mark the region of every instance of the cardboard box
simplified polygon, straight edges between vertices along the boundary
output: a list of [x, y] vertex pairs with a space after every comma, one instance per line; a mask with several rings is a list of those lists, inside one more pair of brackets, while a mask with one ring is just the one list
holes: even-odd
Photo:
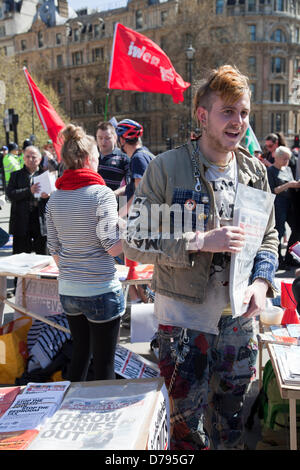
[[59, 409], [40, 430], [39, 434], [27, 449], [32, 450], [165, 450], [169, 448], [169, 400], [163, 377], [158, 378], [126, 380], [100, 381], [77, 383], [72, 383]]

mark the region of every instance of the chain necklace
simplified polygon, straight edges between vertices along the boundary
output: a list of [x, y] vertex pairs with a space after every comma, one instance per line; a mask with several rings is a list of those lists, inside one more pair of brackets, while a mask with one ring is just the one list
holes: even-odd
[[[201, 189], [201, 183], [200, 179], [201, 175], [199, 167], [196, 158], [199, 159], [200, 150], [197, 142], [196, 145], [193, 151], [190, 155], [193, 167], [194, 178], [196, 182], [195, 185], [195, 191], [200, 193]], [[212, 165], [217, 167], [221, 169], [219, 170], [224, 170], [228, 167], [232, 160], [233, 160], [234, 156], [233, 151], [230, 159], [226, 165], [219, 165], [208, 161], [202, 156], [203, 160], [204, 158], [204, 163], [206, 163], [208, 167]]]
[[195, 188], [194, 188], [196, 192], [200, 192], [202, 187], [201, 188], [201, 183], [200, 179], [201, 175], [199, 167], [195, 157], [199, 155], [199, 151], [200, 151], [198, 146], [196, 143], [196, 146], [193, 151], [190, 155], [193, 167], [194, 178], [196, 182], [195, 183]]

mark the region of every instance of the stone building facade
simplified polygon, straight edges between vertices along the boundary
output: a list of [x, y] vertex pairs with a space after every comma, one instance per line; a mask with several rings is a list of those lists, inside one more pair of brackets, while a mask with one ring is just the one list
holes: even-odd
[[[107, 86], [114, 27], [118, 22], [149, 37], [166, 51], [177, 71], [186, 81], [200, 79], [198, 64], [205, 64], [202, 41], [195, 33], [197, 26], [197, 13], [204, 4], [209, 5], [207, 12], [207, 29], [219, 19], [225, 23], [233, 19], [246, 33], [240, 41], [243, 45], [243, 53], [235, 64], [248, 74], [253, 92], [251, 123], [260, 142], [270, 131], [282, 131], [291, 145], [300, 127], [298, 88], [300, 68], [300, 0], [129, 0], [126, 7], [90, 12], [84, 9], [75, 13], [70, 11], [66, 0], [47, 0], [37, 5], [29, 27], [15, 31], [15, 35], [10, 35], [11, 49], [34, 76], [42, 77], [54, 87], [70, 120], [84, 126], [88, 132], [94, 133], [97, 123], [104, 118], [106, 109], [108, 119], [115, 115], [117, 120], [129, 117], [142, 123], [145, 129], [144, 142], [155, 153], [165, 149], [167, 139], [172, 139], [172, 145], [180, 144], [188, 135], [191, 125], [191, 103], [187, 91], [184, 103], [174, 105], [171, 96], [120, 90], [107, 90]], [[188, 61], [185, 50], [191, 44], [196, 52], [192, 61]], [[195, 12], [193, 26], [186, 20], [188, 8]], [[233, 48], [225, 29], [223, 47]], [[182, 40], [175, 33], [180, 24]], [[36, 0], [20, 0], [29, 3]], [[219, 57], [214, 65], [220, 65]], [[0, 48], [3, 43], [3, 36], [0, 40]]]

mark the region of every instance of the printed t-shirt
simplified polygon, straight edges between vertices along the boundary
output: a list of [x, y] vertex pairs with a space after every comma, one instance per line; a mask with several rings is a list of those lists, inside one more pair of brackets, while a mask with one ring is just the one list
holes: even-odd
[[[155, 293], [155, 301], [154, 310], [160, 324], [182, 327], [213, 334], [218, 334], [218, 323], [222, 313], [227, 311], [230, 303], [229, 290], [230, 253], [215, 253], [210, 268], [209, 280], [207, 286], [206, 296], [204, 302], [200, 304], [177, 300], [159, 293]], [[232, 225], [233, 212], [237, 182], [237, 162], [235, 157], [225, 169], [222, 169], [215, 165], [211, 165], [207, 170], [205, 174], [206, 179], [210, 182], [214, 193], [217, 214], [218, 226]]]

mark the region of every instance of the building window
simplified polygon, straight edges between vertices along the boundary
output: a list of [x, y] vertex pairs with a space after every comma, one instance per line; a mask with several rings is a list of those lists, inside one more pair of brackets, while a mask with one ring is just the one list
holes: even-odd
[[270, 87], [270, 101], [272, 102], [281, 103], [285, 102], [286, 89], [286, 85], [280, 84], [271, 84]]
[[83, 55], [82, 51], [79, 51], [72, 53], [72, 64], [75, 65], [79, 65], [83, 64]]
[[296, 75], [300, 74], [300, 59], [295, 59], [294, 62], [294, 71], [293, 69], [294, 75]]
[[284, 11], [284, 0], [275, 0], [275, 10], [278, 11]]
[[78, 42], [80, 38], [80, 30], [78, 29], [74, 29], [73, 36], [74, 42]]
[[76, 92], [78, 92], [82, 91], [82, 88], [81, 81], [80, 77], [76, 77], [75, 79], [74, 77], [74, 88]]
[[256, 41], [256, 25], [249, 25], [248, 30], [249, 28], [249, 37], [250, 41]]
[[24, 39], [22, 40], [21, 41], [21, 49], [22, 51], [26, 50], [27, 46], [26, 44], [26, 40]]
[[122, 97], [123, 96], [119, 95], [115, 97], [115, 111], [118, 112], [122, 112], [123, 108], [123, 102]]
[[248, 0], [248, 10], [249, 12], [253, 12], [256, 11], [256, 0]]
[[143, 14], [141, 10], [137, 10], [136, 13], [136, 29], [140, 29], [143, 28]]
[[62, 55], [58, 55], [57, 54], [56, 59], [57, 68], [61, 68], [63, 65], [63, 57]]
[[285, 73], [286, 69], [286, 62], [285, 58], [277, 57], [272, 57], [271, 62], [271, 69], [272, 73]]
[[98, 88], [102, 88], [104, 80], [103, 80], [101, 75], [97, 75], [95, 78], [95, 87]]
[[274, 31], [271, 36], [271, 40], [277, 42], [286, 42], [286, 36], [282, 30], [280, 29], [278, 29]]
[[252, 83], [250, 85], [251, 95], [251, 99], [252, 101], [256, 101], [256, 84]]
[[62, 35], [61, 33], [57, 33], [56, 36], [56, 44], [58, 45], [62, 44]]
[[4, 37], [6, 34], [5, 26], [3, 25], [1, 26], [0, 27], [0, 37]]
[[58, 81], [57, 84], [57, 91], [59, 95], [65, 94], [64, 93], [64, 82], [62, 81]]
[[138, 111], [142, 111], [149, 110], [149, 94], [145, 93], [137, 92], [139, 93], [134, 93], [132, 97], [132, 104], [135, 110]]
[[281, 132], [285, 134], [287, 130], [286, 128], [287, 126], [287, 117], [286, 113], [282, 112], [283, 113], [277, 112], [275, 113], [271, 113], [271, 118], [270, 123], [271, 121], [271, 127], [270, 131], [273, 132]]
[[217, 16], [218, 14], [222, 14], [224, 10], [224, 0], [217, 0], [216, 3], [216, 12]]
[[43, 34], [42, 32], [38, 32], [38, 46], [39, 48], [43, 47]]
[[132, 104], [135, 110], [137, 111], [141, 111], [143, 109], [142, 104], [142, 93], [135, 93], [132, 97]]
[[168, 121], [164, 119], [161, 122], [161, 136], [162, 138], [166, 138], [169, 137], [168, 132], [169, 134], [168, 127]]
[[150, 138], [151, 132], [151, 122], [147, 120], [145, 119], [147, 118], [142, 117], [140, 121], [143, 126], [144, 131], [143, 132], [143, 140], [147, 140], [146, 141]]
[[94, 38], [99, 38], [100, 36], [100, 24], [95, 24], [94, 27]]
[[161, 24], [164, 24], [166, 21], [168, 17], [168, 11], [162, 11], [161, 14]]
[[97, 114], [101, 114], [103, 113], [104, 107], [103, 100], [99, 98], [94, 101], [94, 113]]
[[103, 48], [96, 48], [92, 50], [92, 62], [96, 62], [102, 60], [103, 60], [104, 55], [103, 50]]
[[255, 134], [256, 128], [256, 117], [254, 113], [251, 113], [249, 118], [249, 122], [252, 129]]
[[248, 57], [248, 69], [249, 73], [253, 75], [256, 74], [256, 58], [255, 56], [252, 56]]
[[84, 100], [76, 100], [73, 105], [74, 115], [76, 116], [83, 115], [85, 111]]

